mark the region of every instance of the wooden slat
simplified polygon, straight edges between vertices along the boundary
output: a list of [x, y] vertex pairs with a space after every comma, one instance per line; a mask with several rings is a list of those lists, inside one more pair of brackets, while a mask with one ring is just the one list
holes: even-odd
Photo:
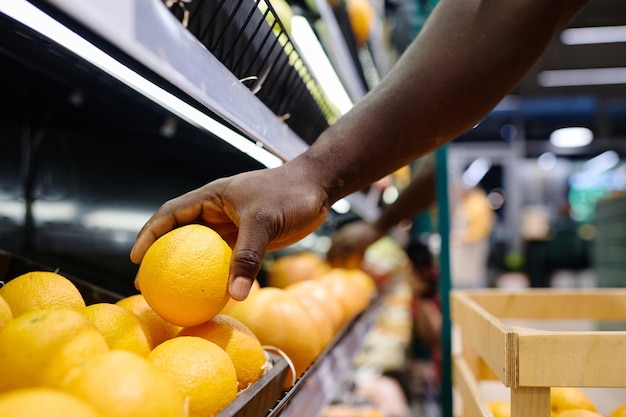
[[511, 388], [511, 417], [550, 417], [550, 387], [518, 387], [516, 388]]
[[486, 290], [467, 291], [465, 294], [492, 315], [499, 319], [512, 318], [535, 319], [585, 319], [607, 321], [615, 321], [626, 320], [626, 289], [618, 288], [604, 288], [600, 289], [529, 289], [522, 291]]
[[537, 332], [533, 334], [519, 334], [518, 339], [519, 345], [517, 367], [517, 381], [511, 386], [549, 386], [626, 387], [626, 332], [614, 332]]
[[469, 342], [502, 382], [508, 387], [515, 379], [515, 360], [516, 354], [514, 350], [516, 345], [514, 341], [515, 335], [497, 319], [479, 306], [462, 292], [451, 291], [451, 320], [462, 329], [461, 337]]
[[468, 364], [462, 356], [456, 355], [453, 358], [453, 385], [460, 393], [463, 400], [463, 417], [492, 417], [493, 416], [482, 396], [478, 383]]

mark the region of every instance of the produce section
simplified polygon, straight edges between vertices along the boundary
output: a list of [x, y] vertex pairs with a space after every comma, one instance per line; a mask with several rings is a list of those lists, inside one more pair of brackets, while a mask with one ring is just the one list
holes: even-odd
[[[302, 416], [305, 410], [318, 417], [334, 417], [357, 411], [359, 416], [405, 415], [384, 407], [376, 407], [353, 392], [359, 383], [387, 373], [404, 373], [411, 342], [416, 295], [397, 270], [377, 277], [364, 286], [346, 269], [331, 268], [321, 260], [334, 229], [356, 219], [374, 219], [399, 189], [383, 180], [338, 202], [321, 228], [284, 252], [269, 253], [246, 301], [229, 300], [225, 288], [226, 253], [197, 255], [219, 266], [221, 278], [207, 284], [199, 269], [172, 277], [183, 269], [157, 263], [180, 248], [187, 254], [203, 245], [185, 237], [139, 267], [127, 258], [139, 228], [162, 202], [212, 180], [245, 171], [278, 166], [302, 152], [330, 125], [379, 80], [381, 28], [380, 15], [400, 6], [397, 2], [304, 0], [300, 1], [119, 0], [86, 2], [75, 0], [0, 0], [0, 85], [8, 97], [0, 105], [0, 181], [0, 281], [9, 282], [27, 271], [42, 270], [70, 277], [85, 303], [77, 308], [100, 332], [108, 346], [142, 355], [162, 345], [156, 354], [165, 369], [175, 375], [171, 361], [177, 351], [189, 362], [193, 352], [210, 349], [187, 339], [225, 324], [220, 314], [228, 314], [248, 329], [263, 350], [263, 366], [258, 355], [245, 354], [254, 364], [244, 366], [252, 380], [242, 380], [234, 362], [237, 392], [233, 388], [233, 371], [221, 397], [219, 416]], [[485, 166], [494, 175], [490, 200], [504, 218], [493, 237], [502, 241], [519, 222], [513, 209], [525, 187], [517, 187], [510, 171], [517, 161], [499, 152], [468, 151], [460, 144], [448, 172], [445, 147], [436, 151], [438, 207], [436, 232], [428, 243], [439, 257], [439, 290], [444, 296], [433, 303], [443, 314], [436, 411], [450, 417], [452, 404], [457, 415], [492, 417], [548, 416], [565, 397], [588, 398], [601, 417], [616, 417], [624, 394], [621, 326], [597, 329], [594, 322], [622, 321], [618, 299], [622, 294], [587, 292], [571, 297], [553, 291], [547, 303], [540, 292], [477, 292], [456, 292], [449, 300], [452, 225], [446, 220], [448, 187], [474, 158], [495, 156], [502, 167]], [[621, 217], [620, 194], [600, 202], [597, 210], [599, 277], [615, 284], [621, 280], [619, 251], [615, 251], [615, 227]], [[523, 267], [533, 266], [532, 260], [505, 256], [506, 244], [500, 253], [491, 252], [489, 285], [507, 285], [509, 278], [525, 278]], [[562, 328], [560, 305], [593, 306], [580, 328]], [[108, 368], [141, 367], [134, 359], [118, 355], [94, 370], [91, 381]], [[21, 309], [0, 300], [0, 326], [14, 326]], [[137, 326], [114, 307], [125, 307], [160, 330], [158, 335]], [[331, 69], [333, 86], [326, 85], [311, 62], [323, 62]], [[461, 349], [450, 359], [450, 337], [463, 333]], [[41, 404], [67, 400], [40, 391]], [[130, 346], [112, 334], [130, 328]], [[201, 293], [210, 287], [210, 294], [191, 300], [178, 292]], [[369, 267], [388, 266], [387, 252]], [[201, 397], [223, 389], [203, 386]], [[87, 378], [71, 388], [78, 392], [89, 384]], [[595, 229], [588, 224], [586, 239], [593, 239]], [[38, 302], [34, 290], [22, 299]], [[164, 395], [163, 399], [180, 405], [180, 399]], [[542, 323], [517, 323], [519, 317]], [[500, 276], [500, 267], [516, 269]], [[451, 387], [460, 398], [447, 398]], [[480, 135], [485, 122], [471, 130]], [[45, 316], [32, 316], [32, 322], [47, 320]], [[450, 328], [450, 302], [455, 328]], [[323, 52], [313, 59], [309, 51]]]

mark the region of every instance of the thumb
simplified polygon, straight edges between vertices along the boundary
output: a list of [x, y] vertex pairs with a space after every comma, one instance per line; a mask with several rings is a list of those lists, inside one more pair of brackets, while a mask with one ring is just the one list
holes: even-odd
[[266, 250], [270, 240], [268, 234], [257, 224], [253, 223], [253, 226], [248, 227], [242, 221], [237, 239], [232, 253], [229, 277], [229, 292], [232, 298], [239, 301], [244, 300], [248, 295], [253, 282], [256, 278], [260, 270]]

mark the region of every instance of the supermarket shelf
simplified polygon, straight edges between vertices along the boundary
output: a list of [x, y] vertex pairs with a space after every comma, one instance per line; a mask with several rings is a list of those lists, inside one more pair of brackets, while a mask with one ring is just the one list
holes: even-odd
[[[117, 58], [124, 64], [130, 65], [134, 62], [139, 62], [165, 82], [159, 84], [165, 88], [170, 84], [186, 95], [230, 123], [249, 137], [262, 143], [269, 150], [284, 160], [291, 159], [306, 149], [307, 145], [266, 107], [199, 42], [178, 21], [159, 0], [100, 0], [85, 2], [78, 0], [50, 0], [49, 2], [39, 1], [33, 3], [87, 39], [100, 42], [100, 38], [124, 53]], [[16, 0], [17, 3], [29, 4], [23, 0]]]
[[[0, 12], [19, 21], [16, 16], [36, 17], [31, 21], [52, 23], [56, 34], [67, 29], [80, 36], [81, 40], [105, 52], [126, 70], [197, 108], [226, 125], [230, 126], [257, 145], [261, 146], [283, 161], [289, 160], [306, 150], [309, 145], [295, 133], [244, 85], [182, 25], [160, 0], [96, 0], [89, 2], [77, 0], [0, 0]], [[347, 197], [353, 212], [366, 219], [374, 219], [380, 210], [360, 192]], [[163, 99], [156, 95], [137, 90], [160, 106], [165, 106]], [[78, 58], [90, 60], [79, 51], [72, 51]], [[40, 30], [36, 27], [30, 26], [35, 32]], [[47, 37], [50, 32], [41, 34]]]

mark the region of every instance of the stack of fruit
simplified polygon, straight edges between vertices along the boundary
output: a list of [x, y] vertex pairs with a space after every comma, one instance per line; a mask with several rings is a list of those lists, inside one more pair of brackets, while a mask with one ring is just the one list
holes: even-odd
[[329, 270], [315, 280], [316, 289], [292, 288], [260, 287], [256, 282], [249, 297], [242, 302], [231, 299], [227, 290], [231, 249], [215, 231], [201, 225], [188, 225], [176, 229], [157, 240], [147, 251], [137, 274], [136, 285], [140, 292], [113, 303], [87, 304], [76, 286], [67, 278], [55, 272], [35, 271], [13, 278], [0, 288], [0, 413], [2, 417], [48, 416], [156, 417], [215, 416], [233, 401], [236, 396], [262, 377], [269, 365], [267, 350], [271, 348], [283, 353], [294, 366], [294, 379], [284, 382], [287, 389], [314, 360], [338, 329], [367, 306], [377, 288], [367, 274], [349, 270]]
[[232, 402], [238, 394], [262, 377], [269, 364], [266, 353], [257, 337], [241, 322], [220, 312], [230, 298], [226, 291], [230, 249], [214, 231], [196, 225], [178, 229], [160, 239], [149, 250], [137, 276], [137, 283], [142, 292], [111, 303], [86, 304], [82, 295], [71, 281], [58, 273], [43, 271], [30, 272], [10, 280], [0, 290], [0, 415], [5, 416], [151, 416], [214, 416]]
[[[617, 407], [608, 415], [604, 416], [599, 413], [594, 403], [585, 392], [576, 387], [552, 387], [550, 391], [550, 402], [551, 406], [550, 413], [552, 417], [626, 417], [626, 403]], [[511, 407], [509, 402], [498, 400], [488, 401], [488, 406], [494, 417], [511, 417]]]
[[273, 263], [269, 269], [268, 286], [255, 288], [246, 299], [226, 309], [226, 313], [234, 317], [249, 327], [265, 346], [277, 348], [287, 356], [294, 366], [294, 377], [299, 377], [319, 355], [339, 331], [352, 319], [367, 308], [377, 292], [376, 284], [370, 275], [358, 269], [332, 268], [324, 261], [312, 253], [303, 252], [282, 257]]

